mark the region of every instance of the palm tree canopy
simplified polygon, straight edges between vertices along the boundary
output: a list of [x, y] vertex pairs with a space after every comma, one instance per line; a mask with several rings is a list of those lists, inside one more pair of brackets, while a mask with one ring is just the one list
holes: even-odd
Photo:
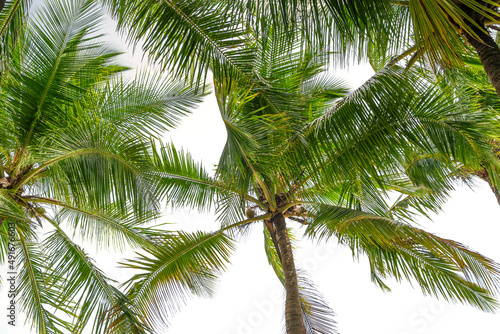
[[[187, 153], [167, 144], [157, 147], [153, 156], [162, 193], [174, 207], [211, 208], [216, 210], [222, 229], [211, 236], [221, 238], [225, 233], [235, 237], [257, 222], [263, 220], [269, 261], [283, 283], [282, 252], [277, 247], [272, 220], [278, 215], [307, 226], [305, 235], [319, 239], [337, 238], [337, 242], [369, 257], [373, 281], [382, 288], [388, 289], [384, 279], [391, 277], [417, 282], [424, 293], [470, 304], [488, 312], [495, 309], [499, 275], [498, 264], [458, 243], [421, 230], [412, 224], [415, 215], [438, 209], [459, 179], [468, 180], [463, 168], [478, 168], [485, 165], [498, 170], [498, 161], [492, 153], [488, 135], [492, 130], [482, 110], [475, 109], [475, 100], [457, 102], [453, 91], [441, 89], [412, 71], [406, 71], [394, 65], [385, 68], [358, 89], [351, 93], [337, 80], [324, 73], [325, 59], [306, 51], [291, 52], [280, 36], [269, 32], [259, 44], [250, 65], [261, 84], [255, 85], [245, 80], [214, 74], [214, 89], [227, 134], [227, 141], [213, 177]], [[177, 267], [164, 264], [166, 260], [164, 253], [150, 253], [153, 259], [141, 257], [126, 266], [143, 269], [147, 274], [132, 278], [129, 284], [131, 298], [147, 311], [142, 314], [154, 324], [162, 323], [161, 302], [177, 299], [176, 282], [171, 280]], [[332, 311], [305, 277], [298, 275], [305, 331], [316, 333], [333, 331]], [[222, 247], [211, 261], [220, 268], [226, 259], [229, 246]], [[139, 288], [149, 299], [133, 298]], [[400, 193], [398, 200], [391, 202], [389, 194]], [[194, 249], [185, 244], [185, 251]]]
[[[202, 84], [210, 68], [214, 76], [214, 87], [228, 139], [214, 176], [183, 151], [143, 139], [173, 125], [200, 100], [191, 90], [156, 82], [151, 90], [142, 82], [124, 83], [115, 77], [123, 68], [112, 63], [117, 51], [106, 49], [95, 37], [99, 19], [93, 2], [75, 1], [68, 6], [56, 1], [42, 11], [28, 26], [26, 34], [12, 48], [12, 68], [3, 85], [1, 137], [3, 178], [0, 199], [2, 220], [16, 221], [23, 265], [20, 288], [23, 308], [40, 332], [57, 332], [59, 327], [78, 333], [93, 316], [94, 330], [141, 333], [164, 323], [188, 294], [211, 294], [210, 282], [224, 270], [238, 233], [259, 221], [264, 221], [267, 255], [279, 278], [287, 285], [284, 251], [276, 241], [275, 217], [292, 220], [307, 226], [306, 233], [312, 238], [333, 238], [358, 254], [368, 255], [373, 281], [386, 290], [386, 277], [417, 281], [423, 292], [493, 311], [499, 272], [498, 264], [460, 244], [423, 231], [410, 224], [415, 214], [437, 210], [465, 168], [498, 171], [499, 165], [488, 141], [491, 130], [483, 110], [475, 109], [475, 100], [458, 102], [453, 91], [439, 89], [415, 73], [390, 64], [352, 94], [337, 81], [322, 73], [326, 59], [301, 40], [292, 46], [284, 36], [298, 35], [291, 19], [278, 19], [287, 30], [272, 28], [272, 20], [233, 19], [240, 9], [249, 9], [252, 14], [280, 10], [285, 14], [299, 8], [299, 2], [281, 2], [275, 7], [249, 1], [235, 9], [217, 1], [106, 1], [134, 40], [145, 39], [145, 51], [176, 74]], [[334, 45], [344, 52], [366, 46], [356, 34], [367, 32], [394, 13], [387, 1], [363, 1], [352, 7], [330, 1], [318, 11], [307, 0], [301, 3], [314, 16], [328, 14], [324, 26], [347, 32], [336, 44], [318, 43], [325, 50]], [[175, 205], [215, 209], [222, 229], [213, 233], [166, 233], [143, 226], [157, 214], [158, 193]], [[135, 259], [124, 261], [124, 266], [142, 271], [127, 282], [127, 291], [122, 294], [65, 231], [68, 227], [102, 247], [131, 245], [144, 248]], [[333, 332], [332, 312], [305, 276], [297, 279], [303, 326], [310, 332]], [[54, 228], [46, 242], [40, 246], [30, 214]], [[74, 317], [69, 300], [81, 305], [72, 324], [46, 310], [58, 300], [60, 311]], [[302, 33], [324, 29], [301, 18]], [[42, 210], [46, 205], [56, 208], [53, 215]], [[388, 200], [393, 191], [401, 196], [395, 201]], [[285, 224], [278, 232], [290, 238]], [[107, 314], [105, 322], [95, 315]], [[166, 315], [162, 303], [168, 303]]]
[[[13, 229], [15, 233], [18, 271], [18, 303], [20, 311], [24, 312], [32, 329], [40, 333], [80, 333], [92, 326], [92, 333], [145, 333], [150, 331], [125, 295], [79, 243], [91, 241], [99, 250], [155, 249], [162, 239], [172, 240], [182, 237], [147, 225], [160, 215], [151, 161], [152, 137], [173, 127], [201, 101], [204, 92], [186, 88], [181, 82], [140, 72], [134, 80], [121, 75], [126, 68], [118, 63], [117, 56], [121, 53], [108, 46], [98, 33], [103, 17], [102, 10], [93, 1], [81, 0], [64, 1], [52, 0], [33, 11], [14, 42], [9, 34], [1, 47], [8, 49], [2, 61], [8, 62], [7, 71], [2, 72], [0, 105], [0, 260], [5, 264], [8, 258], [9, 241], [8, 230]], [[4, 13], [16, 13], [14, 7], [27, 5], [22, 1], [7, 1], [0, 17], [0, 23], [8, 27]]]

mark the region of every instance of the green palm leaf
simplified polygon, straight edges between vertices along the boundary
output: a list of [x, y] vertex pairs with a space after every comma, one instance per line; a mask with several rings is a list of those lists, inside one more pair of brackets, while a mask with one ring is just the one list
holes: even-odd
[[122, 131], [129, 132], [133, 131], [145, 136], [156, 136], [177, 126], [183, 116], [187, 115], [196, 105], [202, 101], [203, 93], [196, 94], [195, 89], [183, 86], [178, 80], [162, 78], [161, 76], [140, 71], [133, 80], [128, 80], [118, 76], [89, 92], [86, 102], [89, 108], [96, 109], [99, 115]]
[[439, 154], [446, 159], [453, 159], [473, 168], [477, 168], [483, 160], [495, 163], [484, 134], [489, 131], [484, 115], [480, 112], [470, 110], [471, 106], [451, 104], [454, 97], [449, 91], [441, 92], [435, 91], [424, 82], [407, 87], [405, 83], [418, 79], [413, 74], [390, 68], [381, 72], [335, 106], [332, 110], [313, 122], [311, 128], [311, 136], [314, 144], [313, 149], [319, 153], [325, 152], [319, 163], [322, 167], [311, 171], [311, 177], [318, 175], [322, 180], [317, 183], [330, 182], [322, 176], [331, 177], [337, 174], [337, 180], [356, 179], [356, 171], [362, 171], [380, 180], [380, 172], [375, 170], [373, 166], [382, 167], [388, 171], [400, 170], [405, 163], [405, 156], [412, 156], [417, 151], [429, 154]]
[[23, 25], [25, 22], [25, 16], [28, 11], [31, 4], [31, 0], [4, 0], [0, 10], [0, 51], [1, 67], [0, 72], [3, 77], [8, 72], [9, 68], [9, 62], [12, 56], [12, 49], [19, 39], [23, 29]]
[[41, 174], [45, 174], [45, 182], [50, 182], [55, 185], [45, 197], [61, 197], [72, 196], [75, 204], [97, 208], [115, 202], [119, 208], [126, 212], [127, 203], [133, 203], [136, 213], [140, 214], [148, 208], [154, 207], [156, 202], [146, 174], [149, 169], [147, 161], [148, 157], [144, 143], [140, 138], [134, 137], [128, 138], [114, 127], [91, 115], [86, 120], [84, 115], [77, 120], [73, 124], [48, 138], [45, 145], [38, 148], [36, 159], [41, 164], [19, 181], [18, 188]]
[[142, 247], [146, 248], [154, 246], [156, 237], [157, 238], [161, 235], [160, 231], [152, 227], [145, 227], [146, 224], [158, 218], [157, 214], [153, 212], [146, 214], [139, 218], [135, 216], [131, 205], [129, 205], [126, 214], [114, 206], [104, 207], [100, 207], [98, 210], [81, 206], [75, 207], [62, 203], [57, 203], [57, 206], [61, 209], [56, 217], [58, 221], [65, 222], [74, 232], [78, 236], [83, 240], [87, 242], [91, 242], [101, 249], [114, 249], [122, 252], [126, 249]]
[[15, 202], [12, 196], [12, 192], [6, 189], [0, 189], [0, 219], [4, 220], [9, 219], [15, 221], [22, 221], [29, 222], [30, 220], [26, 215], [26, 213], [22, 206], [21, 206]]
[[[77, 314], [75, 326], [72, 333], [81, 333], [88, 321], [94, 317], [93, 333], [100, 333], [106, 330], [106, 322], [103, 323], [103, 315], [108, 311], [114, 309], [116, 318], [116, 309], [123, 311], [124, 297], [112, 284], [117, 283], [110, 279], [96, 266], [94, 262], [82, 248], [74, 243], [59, 226], [56, 222], [52, 222], [55, 229], [47, 238], [44, 243], [44, 252], [50, 259], [49, 268], [54, 272], [62, 273], [60, 293], [56, 300], [75, 300], [80, 307], [74, 310]], [[125, 333], [124, 328], [132, 329], [144, 327], [139, 318], [129, 318], [129, 323], [121, 323], [119, 333]]]
[[57, 288], [51, 286], [51, 282], [57, 281], [57, 274], [52, 272], [50, 276], [45, 276], [46, 262], [45, 254], [42, 253], [37, 243], [30, 240], [19, 230], [19, 251], [16, 259], [18, 263], [22, 263], [17, 278], [18, 282], [17, 293], [18, 291], [20, 309], [27, 315], [27, 320], [33, 329], [40, 333], [63, 333], [62, 329], [73, 330], [71, 325], [55, 315], [50, 310], [51, 307], [55, 307], [66, 313], [70, 312], [67, 304], [56, 304], [57, 296]]
[[154, 326], [160, 326], [166, 323], [166, 317], [176, 312], [187, 296], [193, 293], [199, 295], [211, 294], [213, 290], [213, 281], [225, 268], [230, 255], [234, 248], [233, 241], [222, 233], [209, 233], [199, 232], [192, 234], [177, 232], [168, 236], [153, 250], [148, 250], [146, 254], [139, 254], [136, 259], [129, 260], [124, 263], [124, 267], [142, 271], [142, 273], [136, 274], [127, 282], [129, 289], [128, 296], [141, 311], [147, 323]]
[[15, 77], [18, 85], [9, 86], [9, 93], [11, 112], [16, 134], [24, 149], [39, 135], [45, 130], [44, 123], [65, 121], [60, 117], [68, 114], [62, 110], [76, 99], [80, 98], [85, 91], [85, 85], [92, 84], [100, 74], [108, 72], [106, 65], [109, 59], [117, 55], [106, 51], [101, 43], [93, 41], [95, 34], [95, 30], [99, 25], [101, 17], [98, 7], [90, 1], [72, 1], [65, 5], [59, 2], [54, 2], [50, 7], [46, 7], [38, 11], [28, 28], [25, 39], [17, 46], [20, 62], [15, 64]]
[[253, 52], [251, 48], [244, 48], [247, 31], [244, 26], [230, 18], [224, 4], [216, 1], [195, 1], [191, 0], [173, 1], [169, 0], [153, 1], [106, 0], [105, 2], [110, 8], [112, 13], [118, 20], [121, 27], [128, 30], [130, 39], [135, 42], [144, 40], [143, 48], [155, 60], [174, 69], [174, 74], [191, 78], [196, 81], [203, 81], [209, 67], [214, 73], [220, 73], [219, 77], [245, 77], [250, 78], [251, 72], [246, 61]]
[[389, 218], [351, 209], [324, 205], [317, 205], [314, 210], [314, 221], [307, 227], [306, 234], [321, 239], [328, 239], [333, 236], [337, 237], [340, 243], [348, 246], [357, 254], [367, 254], [371, 262], [374, 277], [383, 286], [382, 279], [390, 276], [400, 280], [404, 278], [408, 280], [414, 279], [420, 286], [424, 293], [442, 297], [446, 300], [465, 302], [487, 311], [495, 310], [496, 303], [493, 297], [498, 290], [499, 267], [497, 263], [479, 254], [456, 242], [438, 237], [432, 234], [411, 226], [397, 222]]

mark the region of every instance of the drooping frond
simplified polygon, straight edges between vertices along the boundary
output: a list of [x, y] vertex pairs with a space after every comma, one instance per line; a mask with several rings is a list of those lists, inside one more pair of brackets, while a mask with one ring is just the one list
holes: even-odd
[[366, 0], [349, 1], [341, 0], [272, 0], [268, 1], [256, 0], [243, 0], [235, 2], [244, 4], [246, 11], [245, 19], [253, 23], [257, 29], [264, 30], [267, 25], [272, 25], [274, 29], [285, 33], [289, 40], [294, 39], [294, 30], [297, 26], [301, 27], [300, 39], [305, 47], [311, 47], [334, 52], [338, 55], [334, 60], [343, 63], [351, 62], [354, 53], [362, 57], [366, 49], [366, 40], [374, 37], [369, 34], [374, 30], [381, 35], [389, 33], [390, 29], [388, 25], [392, 12], [392, 8], [387, 0], [376, 0], [372, 1]]
[[111, 249], [122, 251], [132, 248], [144, 247], [145, 248], [154, 246], [156, 238], [160, 236], [160, 231], [152, 227], [147, 227], [146, 224], [158, 218], [158, 214], [154, 212], [147, 213], [140, 217], [134, 215], [131, 204], [125, 214], [114, 205], [106, 207], [102, 206], [97, 209], [90, 208], [86, 208], [82, 205], [75, 207], [62, 203], [56, 203], [55, 208], [60, 210], [55, 219], [70, 227], [74, 234], [78, 236], [86, 242], [90, 242], [99, 248], [108, 250]]
[[58, 303], [57, 288], [51, 285], [55, 282], [57, 283], [59, 273], [53, 272], [49, 275], [45, 274], [47, 267], [46, 257], [37, 243], [32, 241], [25, 236], [23, 232], [18, 229], [19, 243], [18, 241], [19, 250], [16, 257], [16, 262], [20, 264], [17, 279], [18, 284], [17, 289], [18, 302], [21, 310], [27, 315], [26, 321], [30, 324], [31, 329], [35, 330], [39, 333], [45, 333], [49, 334], [62, 333], [63, 328], [72, 331], [72, 325], [58, 317], [53, 313], [52, 308], [57, 307], [61, 312], [70, 313], [69, 306], [66, 302]]
[[298, 281], [302, 306], [304, 322], [307, 334], [318, 334], [329, 333], [334, 334], [338, 333], [336, 326], [336, 321], [334, 320], [335, 314], [326, 301], [315, 285], [304, 272], [299, 271], [298, 276]]
[[[78, 245], [73, 242], [60, 227], [57, 222], [53, 221], [54, 230], [49, 235], [44, 243], [44, 251], [50, 260], [48, 267], [51, 273], [60, 273], [59, 281], [60, 287], [56, 300], [65, 300], [74, 301], [77, 306], [74, 312], [76, 320], [72, 333], [81, 333], [89, 321], [93, 320], [93, 333], [106, 333], [106, 319], [110, 316], [105, 313], [114, 310], [114, 317], [124, 316], [116, 313], [117, 311], [125, 312], [126, 298], [113, 285], [114, 281], [108, 278], [96, 265], [93, 259]], [[131, 329], [144, 327], [138, 317], [128, 317], [128, 323], [122, 322], [117, 333], [126, 333], [125, 328]], [[132, 329], [129, 333], [135, 333]]]
[[422, 216], [430, 218], [429, 213], [439, 213], [441, 209], [453, 190], [460, 184], [467, 183], [471, 184], [470, 178], [459, 164], [455, 166], [448, 163], [438, 153], [431, 155], [416, 154], [412, 156], [408, 156], [398, 170], [382, 174], [383, 181], [379, 186], [377, 181], [366, 177], [359, 173], [355, 178], [340, 180], [335, 184], [325, 183], [306, 183], [297, 195], [302, 201], [323, 204], [340, 206], [364, 211], [412, 224], [417, 218]]
[[114, 17], [118, 19], [120, 27], [128, 33], [128, 37], [133, 43], [143, 39], [143, 49], [155, 60], [172, 69], [175, 75], [187, 77], [199, 82], [203, 81], [209, 67], [219, 78], [226, 77], [243, 77], [247, 80], [251, 80], [252, 74], [247, 61], [254, 51], [245, 42], [247, 31], [244, 25], [234, 19], [223, 3], [218, 1], [203, 1], [189, 0], [175, 1], [169, 0], [153, 1], [105, 0], [104, 4], [108, 5]]
[[161, 327], [167, 323], [167, 318], [173, 315], [191, 294], [204, 295], [213, 293], [214, 280], [226, 267], [230, 255], [234, 248], [233, 241], [223, 233], [209, 233], [199, 232], [191, 234], [178, 232], [167, 235], [155, 250], [149, 250], [144, 254], [138, 254], [137, 258], [128, 260], [123, 264], [126, 268], [143, 271], [134, 275], [127, 283], [128, 292], [127, 296], [140, 311], [147, 324], [153, 327]]
[[340, 243], [351, 248], [356, 255], [366, 254], [370, 260], [373, 278], [381, 286], [386, 287], [383, 278], [393, 277], [399, 280], [404, 279], [417, 282], [421, 288], [424, 294], [429, 294], [449, 300], [470, 304], [486, 311], [493, 311], [497, 306], [494, 297], [498, 290], [498, 280], [500, 273], [500, 266], [492, 260], [471, 250], [457, 242], [442, 238], [409, 225], [403, 224], [386, 217], [351, 209], [317, 204], [313, 210], [314, 220], [307, 228], [306, 234], [312, 237], [328, 239], [335, 236]]
[[103, 319], [97, 324], [96, 333], [100, 333], [102, 330], [104, 333], [137, 334], [150, 334], [154, 333], [151, 328], [146, 325], [141, 318], [139, 312], [128, 298], [117, 289], [113, 288], [116, 293], [116, 303], [114, 307], [106, 311], [101, 318]]
[[269, 264], [270, 264], [281, 283], [283, 284], [285, 279], [281, 262], [270, 232], [268, 228], [264, 224], [264, 241], [265, 251], [267, 258]]
[[468, 50], [465, 46], [465, 41], [461, 37], [462, 34], [466, 34], [479, 39], [477, 32], [484, 28], [477, 25], [477, 16], [481, 16], [492, 22], [498, 21], [498, 14], [495, 9], [498, 5], [495, 1], [485, 0], [487, 1], [463, 0], [458, 1], [448, 0], [441, 0], [437, 1], [425, 0], [421, 1], [407, 1], [412, 20], [414, 36], [418, 47], [427, 57], [431, 64], [436, 63], [447, 67], [451, 67], [457, 65], [462, 66], [462, 54]]

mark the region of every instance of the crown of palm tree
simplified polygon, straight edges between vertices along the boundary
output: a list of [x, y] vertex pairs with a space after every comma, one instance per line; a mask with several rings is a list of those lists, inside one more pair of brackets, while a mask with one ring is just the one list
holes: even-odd
[[[158, 216], [158, 202], [151, 173], [150, 151], [151, 143], [149, 137], [172, 127], [201, 100], [202, 94], [194, 95], [194, 90], [185, 88], [178, 82], [143, 73], [132, 80], [120, 76], [125, 67], [116, 64], [118, 52], [106, 45], [99, 37], [99, 28], [102, 21], [102, 10], [91, 1], [82, 0], [64, 1], [53, 0], [43, 5], [21, 26], [12, 19], [8, 24], [3, 14], [19, 17], [24, 1], [7, 1], [0, 17], [3, 31], [10, 31], [9, 24], [21, 28], [14, 43], [9, 32], [3, 35], [3, 59], [8, 65], [2, 73], [0, 105], [0, 259], [3, 263], [16, 264], [18, 269], [17, 303], [33, 329], [40, 333], [80, 333], [93, 318], [93, 334], [114, 328], [116, 332], [137, 333], [146, 331], [132, 306], [116, 285], [96, 264], [79, 242], [94, 243], [100, 250], [115, 249], [120, 251], [130, 248], [154, 248], [159, 239], [168, 237], [168, 233], [146, 225]], [[11, 230], [15, 235], [15, 243], [8, 237]], [[12, 259], [12, 245], [17, 257]]]
[[[228, 139], [213, 177], [187, 153], [169, 144], [157, 147], [153, 156], [163, 194], [174, 207], [215, 208], [221, 225], [221, 230], [179, 243], [167, 241], [164, 251], [152, 251], [124, 264], [128, 267], [143, 270], [128, 282], [129, 298], [152, 327], [163, 323], [165, 303], [172, 312], [177, 309], [179, 299], [199, 284], [210, 287], [206, 280], [223, 270], [229, 254], [234, 247], [230, 238], [262, 221], [268, 258], [287, 291], [286, 318], [288, 333], [308, 333], [334, 332], [333, 312], [306, 278], [296, 276], [286, 222], [306, 225], [305, 235], [318, 239], [336, 238], [339, 243], [351, 248], [356, 255], [364, 254], [369, 258], [373, 282], [387, 290], [385, 279], [391, 277], [416, 281], [424, 293], [470, 304], [490, 312], [497, 306], [494, 297], [497, 290], [499, 269], [495, 262], [454, 241], [442, 238], [415, 227], [411, 222], [416, 214], [438, 209], [465, 168], [477, 168], [486, 162], [495, 169], [498, 165], [487, 141], [488, 123], [479, 121], [485, 116], [466, 102], [458, 103], [452, 91], [443, 91], [417, 75], [394, 66], [387, 67], [354, 92], [346, 95], [346, 87], [323, 73], [325, 60], [307, 51], [292, 52], [282, 37], [268, 29], [263, 40], [255, 33], [249, 46], [247, 65], [252, 67], [250, 79], [240, 75], [227, 76], [235, 64], [226, 58], [228, 71], [213, 70], [215, 91]], [[389, 193], [400, 193], [396, 201], [389, 201]], [[211, 270], [208, 274], [202, 265], [205, 260]], [[185, 269], [190, 275], [180, 274]]]

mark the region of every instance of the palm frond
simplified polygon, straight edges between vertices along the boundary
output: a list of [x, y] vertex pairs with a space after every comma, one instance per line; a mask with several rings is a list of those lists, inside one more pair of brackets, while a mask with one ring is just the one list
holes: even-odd
[[0, 218], [5, 219], [9, 219], [15, 221], [22, 221], [29, 222], [30, 220], [22, 206], [15, 202], [12, 196], [12, 192], [6, 189], [0, 189]]
[[494, 21], [498, 20], [498, 13], [493, 9], [499, 5], [493, 1], [488, 0], [480, 2], [472, 0], [464, 0], [456, 1], [446, 0], [434, 1], [424, 0], [422, 1], [408, 1], [410, 14], [411, 14], [416, 43], [419, 49], [424, 51], [431, 65], [435, 64], [439, 64], [445, 67], [463, 66], [461, 55], [469, 50], [465, 47], [465, 41], [460, 38], [463, 33], [479, 39], [479, 35], [475, 32], [484, 29], [477, 24], [474, 15], [482, 16], [489, 20]]
[[23, 30], [23, 26], [25, 23], [25, 17], [28, 11], [32, 1], [30, 0], [6, 0], [2, 2], [2, 7], [0, 10], [0, 59], [1, 61], [0, 76], [4, 76], [9, 70], [10, 64], [9, 64], [12, 57], [12, 50], [20, 37], [21, 37]]
[[244, 77], [248, 79], [252, 76], [247, 61], [253, 52], [251, 47], [246, 47], [245, 42], [247, 31], [241, 23], [233, 19], [223, 3], [216, 1], [197, 1], [191, 0], [173, 1], [169, 0], [153, 1], [106, 0], [105, 2], [123, 30], [128, 32], [128, 36], [131, 41], [136, 42], [143, 40], [143, 49], [155, 60], [173, 69], [174, 75], [187, 77], [197, 82], [204, 81], [209, 67], [219, 78], [226, 77]]
[[52, 306], [65, 313], [71, 313], [67, 304], [55, 304], [57, 300], [57, 287], [51, 286], [51, 282], [57, 282], [58, 273], [52, 272], [49, 277], [44, 273], [48, 269], [45, 254], [42, 252], [37, 243], [27, 239], [23, 232], [18, 229], [19, 243], [19, 250], [17, 254], [16, 261], [20, 266], [17, 278], [18, 282], [17, 293], [19, 297], [18, 301], [21, 309], [27, 316], [27, 321], [33, 329], [40, 333], [63, 333], [63, 328], [72, 331], [72, 325], [58, 317], [52, 311]]
[[[322, 167], [311, 168], [311, 177], [324, 175], [330, 177], [336, 176], [331, 181], [357, 179], [356, 173], [361, 172], [383, 182], [381, 168], [390, 173], [401, 169], [406, 157], [414, 155], [415, 150], [425, 154], [438, 154], [449, 163], [452, 159], [465, 165], [477, 168], [483, 160], [493, 161], [490, 149], [484, 134], [490, 131], [483, 115], [466, 104], [457, 103], [450, 91], [439, 91], [409, 72], [392, 67], [379, 72], [366, 83], [335, 106], [331, 111], [312, 123], [310, 135], [313, 151], [307, 158], [312, 158], [324, 153], [324, 158], [317, 163]], [[317, 183], [330, 181], [323, 179]], [[411, 87], [406, 85], [412, 81]]]
[[56, 207], [61, 210], [56, 215], [55, 220], [61, 222], [70, 227], [73, 232], [83, 240], [87, 242], [91, 242], [97, 247], [101, 249], [113, 249], [118, 251], [122, 251], [132, 248], [144, 247], [145, 248], [154, 246], [157, 238], [161, 235], [161, 231], [151, 227], [145, 227], [146, 224], [158, 218], [157, 212], [151, 212], [140, 217], [136, 217], [133, 212], [132, 206], [130, 204], [126, 214], [115, 206], [101, 207], [97, 209], [81, 207], [75, 207], [62, 203], [58, 203]]
[[245, 7], [245, 19], [253, 23], [257, 30], [263, 30], [270, 24], [275, 29], [285, 33], [289, 40], [294, 40], [294, 29], [298, 26], [302, 27], [300, 38], [304, 47], [310, 47], [335, 52], [338, 56], [334, 59], [344, 64], [350, 62], [349, 58], [353, 58], [353, 54], [361, 55], [365, 54], [366, 43], [363, 39], [371, 38], [370, 32], [377, 31], [382, 35], [387, 34], [389, 30], [388, 23], [392, 13], [392, 6], [385, 0], [368, 1], [364, 0], [353, 1], [337, 0], [294, 0], [290, 1], [278, 0], [265, 1], [259, 0], [241, 0]]
[[298, 281], [300, 292], [304, 322], [307, 334], [315, 334], [330, 333], [334, 334], [338, 333], [336, 326], [336, 321], [334, 320], [335, 314], [310, 278], [303, 272], [299, 271], [298, 276]]
[[[75, 309], [75, 327], [71, 333], [81, 333], [88, 322], [94, 318], [93, 333], [105, 333], [109, 310], [114, 310], [113, 317], [124, 317], [117, 311], [125, 312], [126, 298], [113, 285], [114, 281], [110, 279], [97, 267], [92, 258], [79, 246], [73, 242], [59, 226], [58, 222], [52, 221], [55, 228], [44, 241], [44, 251], [50, 259], [48, 266], [53, 271], [61, 274], [60, 290], [56, 300], [63, 301], [74, 301], [79, 307]], [[122, 329], [145, 328], [136, 315], [135, 317], [128, 317], [128, 323], [122, 322], [118, 328]]]
[[65, 123], [67, 114], [63, 110], [81, 97], [89, 85], [100, 79], [101, 74], [109, 74], [111, 69], [107, 65], [118, 52], [107, 49], [97, 39], [96, 31], [102, 18], [100, 8], [91, 1], [75, 0], [65, 3], [55, 0], [48, 5], [39, 9], [31, 20], [22, 42], [16, 44], [16, 56], [12, 75], [17, 84], [8, 86], [10, 114], [14, 124], [13, 130], [25, 149], [32, 140], [45, 131], [47, 123]]
[[139, 215], [155, 208], [157, 202], [153, 193], [153, 185], [146, 173], [151, 170], [148, 158], [147, 147], [140, 137], [128, 137], [113, 126], [93, 115], [83, 115], [74, 120], [70, 126], [53, 134], [45, 140], [45, 144], [37, 147], [37, 151], [33, 157], [40, 164], [28, 174], [19, 182], [18, 187], [29, 182], [43, 172], [44, 177], [39, 179], [41, 185], [48, 182], [53, 186], [44, 187], [47, 191], [45, 197], [66, 199], [68, 195], [72, 198], [71, 203], [77, 206], [96, 208], [114, 203], [121, 211], [126, 212], [128, 203], [132, 203], [135, 212]]
[[134, 305], [139, 309], [147, 324], [153, 327], [161, 326], [167, 323], [167, 317], [172, 316], [191, 294], [204, 295], [212, 293], [214, 280], [225, 268], [230, 255], [234, 248], [233, 241], [222, 233], [209, 233], [199, 232], [191, 234], [179, 232], [168, 235], [156, 249], [148, 251], [144, 254], [138, 254], [137, 258], [128, 260], [122, 264], [127, 268], [142, 271], [141, 273], [136, 274], [126, 283], [128, 288], [127, 296], [132, 300]]
[[429, 294], [449, 300], [470, 304], [486, 311], [493, 311], [497, 306], [494, 296], [498, 290], [498, 280], [500, 273], [500, 266], [492, 260], [454, 241], [445, 239], [406, 224], [403, 224], [386, 217], [351, 209], [324, 205], [317, 205], [313, 210], [314, 220], [307, 228], [306, 234], [313, 237], [328, 239], [333, 236], [337, 237], [340, 244], [346, 245], [352, 249], [355, 255], [366, 254], [371, 262], [374, 278], [381, 284], [383, 278], [392, 277], [399, 279], [415, 280], [419, 284], [424, 294]]
[[135, 132], [139, 134], [156, 137], [178, 125], [182, 117], [190, 113], [202, 100], [205, 92], [198, 92], [194, 89], [185, 87], [181, 82], [172, 78], [163, 78], [159, 75], [152, 74], [145, 72], [139, 72], [133, 80], [127, 80], [120, 76], [111, 79], [100, 87], [89, 93], [86, 104], [103, 118], [120, 129], [127, 132]]

